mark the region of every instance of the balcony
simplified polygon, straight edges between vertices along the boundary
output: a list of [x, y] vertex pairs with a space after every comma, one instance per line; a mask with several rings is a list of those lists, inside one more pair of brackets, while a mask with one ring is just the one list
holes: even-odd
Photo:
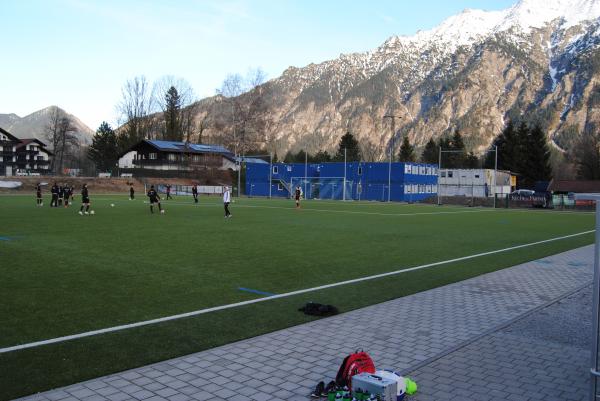
[[164, 165], [171, 164], [179, 164], [178, 162], [170, 161], [162, 159], [135, 159], [132, 161], [134, 165], [159, 165], [166, 164]]

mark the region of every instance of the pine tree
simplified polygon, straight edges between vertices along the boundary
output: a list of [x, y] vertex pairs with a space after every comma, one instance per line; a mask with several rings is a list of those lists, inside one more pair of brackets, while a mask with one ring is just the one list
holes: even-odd
[[[516, 151], [520, 155], [527, 155], [528, 150], [528, 146], [529, 128], [525, 122], [526, 121], [521, 121], [515, 133], [515, 141]], [[531, 185], [527, 177], [528, 176], [526, 172], [529, 167], [527, 162], [526, 157], [522, 157], [514, 161], [513, 165], [514, 167], [514, 171], [522, 175], [518, 181], [518, 186], [521, 188], [527, 188]]]
[[401, 145], [399, 153], [399, 161], [404, 162], [412, 162], [416, 161], [416, 158], [414, 150], [414, 146], [411, 145], [407, 136], [404, 136], [404, 138]]
[[180, 141], [183, 139], [183, 133], [181, 127], [181, 99], [176, 88], [172, 85], [165, 95], [166, 110], [164, 114], [165, 122], [165, 140]]
[[278, 163], [278, 157], [276, 152], [274, 152], [272, 158], [272, 163]]
[[313, 158], [313, 161], [316, 163], [329, 162], [331, 161], [331, 157], [329, 153], [325, 151], [321, 150], [315, 154]]
[[532, 189], [536, 181], [549, 181], [552, 177], [552, 172], [550, 162], [550, 151], [546, 135], [539, 124], [535, 124], [529, 131], [524, 146], [524, 154], [528, 156], [523, 159], [524, 170], [521, 172], [523, 175], [523, 183]]
[[448, 160], [448, 168], [464, 168], [464, 162], [466, 157], [465, 146], [462, 136], [458, 130], [456, 130], [450, 141], [449, 146], [450, 150], [452, 150], [452, 153], [449, 153]]
[[293, 163], [294, 161], [295, 155], [290, 151], [288, 151], [285, 155], [283, 162], [286, 163]]
[[306, 160], [307, 162], [307, 155], [305, 151], [304, 150], [300, 150], [297, 154], [294, 155], [294, 162], [299, 163], [305, 163]]
[[478, 168], [479, 164], [479, 158], [472, 152], [470, 152], [466, 155], [464, 163], [464, 168], [470, 169], [474, 169]]
[[504, 170], [515, 171], [518, 167], [518, 165], [522, 157], [520, 152], [521, 148], [521, 145], [519, 141], [519, 137], [515, 131], [514, 124], [510, 120], [502, 133], [502, 141], [498, 149], [498, 161], [500, 168]]
[[420, 159], [421, 163], [438, 164], [439, 160], [439, 149], [432, 137], [427, 143], [424, 149]]
[[450, 165], [450, 161], [448, 157], [449, 153], [443, 153], [443, 151], [446, 151], [451, 150], [451, 146], [450, 139], [447, 137], [440, 137], [438, 141], [438, 148], [441, 148], [442, 152], [441, 157], [441, 168], [452, 168], [454, 167]]
[[495, 165], [496, 149], [498, 150], [497, 163], [498, 169], [507, 170], [515, 172], [519, 171], [519, 164], [522, 158], [521, 155], [521, 146], [522, 148], [520, 131], [526, 133], [527, 129], [526, 125], [523, 125], [516, 130], [512, 121], [509, 121], [501, 133], [495, 138], [486, 155], [485, 166], [487, 168], [493, 169]]
[[348, 162], [361, 160], [360, 150], [358, 142], [350, 132], [348, 132], [342, 136], [337, 153], [334, 157], [334, 161], [344, 161], [344, 153], [346, 150], [346, 159]]
[[107, 172], [112, 170], [115, 166], [118, 160], [119, 149], [118, 151], [117, 137], [114, 131], [107, 122], [102, 122], [94, 135], [92, 143], [88, 149], [88, 158], [94, 162], [97, 169]]
[[580, 135], [570, 150], [568, 156], [577, 165], [577, 177], [581, 179], [590, 180], [600, 180], [600, 134], [591, 130], [586, 130]]

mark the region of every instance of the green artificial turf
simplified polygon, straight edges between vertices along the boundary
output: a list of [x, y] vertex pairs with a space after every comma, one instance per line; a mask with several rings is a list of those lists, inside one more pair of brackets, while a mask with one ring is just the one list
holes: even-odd
[[[202, 197], [197, 206], [186, 196], [163, 202], [167, 214], [151, 214], [143, 200], [128, 201], [125, 196], [91, 195], [95, 216], [78, 216], [78, 203], [71, 208], [36, 207], [34, 196], [2, 196], [0, 204], [0, 348], [248, 300], [265, 296], [238, 290], [242, 287], [278, 294], [474, 254], [594, 229], [594, 217], [592, 213], [467, 208], [423, 205], [319, 201], [306, 201], [298, 211], [291, 200], [241, 199], [231, 205], [232, 219], [223, 219], [222, 203], [218, 197]], [[417, 292], [591, 243], [594, 234], [585, 235], [398, 275], [244, 306], [174, 321], [8, 353], [0, 353], [0, 399], [8, 399], [228, 343], [311, 320], [296, 309], [309, 300], [336, 305], [342, 312]]]

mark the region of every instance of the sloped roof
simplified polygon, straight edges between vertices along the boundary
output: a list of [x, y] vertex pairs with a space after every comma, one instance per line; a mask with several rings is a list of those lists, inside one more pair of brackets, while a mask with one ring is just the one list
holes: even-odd
[[235, 159], [233, 153], [221, 145], [197, 144], [189, 143], [178, 141], [150, 140], [143, 140], [118, 156], [121, 157], [125, 154], [133, 150], [141, 144], [146, 143], [160, 151], [167, 152], [178, 153], [205, 154], [209, 153], [222, 155], [231, 160]]
[[197, 144], [175, 141], [151, 140], [145, 140], [150, 144], [160, 150], [167, 151], [175, 152], [206, 153], [218, 153], [223, 154], [227, 153], [230, 154], [231, 152], [222, 146], [218, 145]]
[[247, 157], [241, 156], [243, 157], [237, 157], [236, 156], [235, 161], [240, 162], [252, 163], [261, 164], [269, 164], [268, 162], [262, 159], [255, 157]]
[[2, 128], [0, 128], [0, 133], [4, 134], [5, 135], [12, 141], [21, 141], [17, 137], [11, 134], [7, 131]]
[[36, 138], [28, 138], [26, 139], [21, 139], [19, 144], [15, 147], [18, 149], [31, 143], [32, 142], [36, 142], [42, 146], [44, 147], [48, 146], [46, 144]]

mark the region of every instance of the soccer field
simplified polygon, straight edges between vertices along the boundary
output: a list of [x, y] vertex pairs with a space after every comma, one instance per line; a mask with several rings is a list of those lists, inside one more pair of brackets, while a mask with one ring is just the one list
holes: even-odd
[[[189, 196], [163, 202], [166, 214], [151, 214], [142, 199], [131, 201], [120, 195], [97, 195], [91, 194], [94, 216], [78, 216], [79, 202], [70, 208], [50, 208], [48, 198], [43, 208], [36, 207], [34, 196], [0, 196], [0, 383], [0, 399], [8, 399], [185, 354], [313, 320], [296, 310], [309, 300], [333, 304], [343, 312], [454, 282], [594, 242], [593, 240], [594, 213], [468, 208], [444, 206], [322, 201], [305, 201], [298, 211], [291, 200], [241, 199], [231, 205], [232, 219], [224, 219], [220, 197], [201, 197], [197, 206]], [[10, 347], [257, 299], [266, 300], [183, 318], [9, 352]], [[319, 289], [312, 288], [489, 252], [491, 253], [379, 278]]]

